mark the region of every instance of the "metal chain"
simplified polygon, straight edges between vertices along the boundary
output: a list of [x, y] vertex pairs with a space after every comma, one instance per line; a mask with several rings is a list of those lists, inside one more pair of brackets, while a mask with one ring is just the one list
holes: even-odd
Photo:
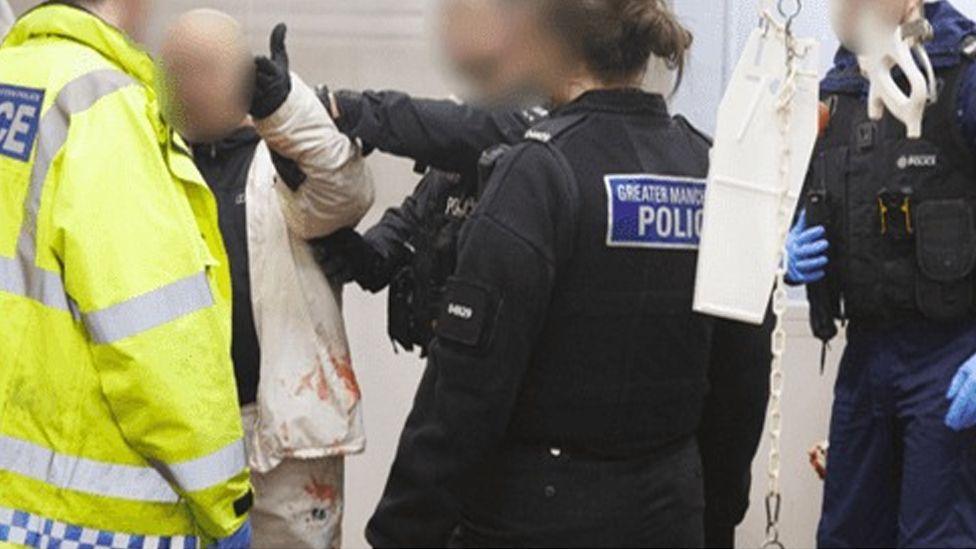
[[[782, 360], [786, 349], [787, 337], [784, 322], [788, 299], [785, 281], [786, 269], [785, 261], [786, 253], [784, 248], [779, 258], [772, 301], [772, 311], [775, 317], [775, 325], [771, 340], [771, 362], [769, 404], [767, 422], [770, 441], [770, 447], [767, 473], [768, 487], [765, 502], [767, 519], [766, 538], [763, 548], [785, 549], [780, 539], [779, 524], [782, 499], [780, 488], [782, 416], [781, 405], [784, 377]], [[791, 185], [790, 174], [793, 154], [790, 137], [793, 103], [796, 94], [797, 60], [796, 40], [792, 30], [792, 24], [802, 6], [797, 0], [795, 13], [789, 14], [783, 13], [782, 1], [779, 5], [779, 11], [786, 19], [785, 25], [779, 25], [768, 12], [764, 13], [766, 28], [773, 28], [783, 34], [786, 47], [787, 76], [779, 92], [777, 108], [781, 141], [780, 168], [781, 192], [786, 193]], [[792, 212], [787, 210], [783, 200], [778, 216], [778, 229], [781, 242], [785, 242], [792, 218]]]

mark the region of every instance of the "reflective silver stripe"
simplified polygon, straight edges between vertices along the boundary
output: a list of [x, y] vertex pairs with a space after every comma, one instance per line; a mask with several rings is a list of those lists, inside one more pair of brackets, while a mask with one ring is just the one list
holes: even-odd
[[32, 264], [25, 264], [17, 259], [0, 257], [0, 291], [11, 293], [15, 295], [28, 297], [49, 307], [60, 310], [70, 311], [71, 307], [63, 286], [60, 273], [56, 273], [44, 270]]
[[155, 468], [105, 463], [83, 458], [62, 455], [29, 442], [0, 435], [0, 470], [8, 471], [64, 489], [68, 489], [93, 495], [146, 502], [176, 503], [180, 498]]
[[158, 464], [164, 471], [183, 491], [194, 492], [207, 489], [227, 481], [245, 470], [246, 463], [243, 440], [238, 440], [211, 454], [195, 460], [174, 464]]
[[214, 303], [207, 276], [204, 271], [158, 289], [105, 309], [81, 315], [84, 323], [93, 341], [97, 344], [108, 344], [137, 335], [203, 309], [211, 307]]
[[31, 246], [20, 251], [27, 252], [36, 252], [36, 225], [44, 183], [55, 157], [67, 141], [71, 117], [89, 109], [100, 99], [123, 88], [137, 84], [133, 78], [116, 70], [107, 69], [88, 73], [68, 83], [62, 88], [50, 109], [46, 113], [41, 121], [37, 146], [37, 154], [34, 161], [28, 194], [25, 203], [25, 215], [22, 228], [21, 239], [27, 238], [31, 240]]
[[24, 205], [24, 216], [16, 250], [17, 261], [4, 258], [7, 267], [0, 267], [0, 289], [37, 301], [50, 307], [62, 310], [72, 310], [60, 275], [43, 270], [36, 266], [37, 246], [37, 221], [44, 184], [55, 157], [67, 141], [71, 116], [78, 114], [90, 108], [100, 99], [120, 89], [137, 84], [133, 78], [116, 70], [107, 69], [88, 73], [70, 82], [63, 87], [52, 105], [42, 118], [38, 133], [36, 152]]

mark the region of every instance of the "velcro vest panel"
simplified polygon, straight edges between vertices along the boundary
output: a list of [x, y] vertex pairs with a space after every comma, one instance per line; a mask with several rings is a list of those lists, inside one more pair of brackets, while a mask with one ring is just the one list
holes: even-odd
[[[619, 119], [611, 122], [597, 114], [570, 120], [565, 117], [545, 123], [531, 131], [528, 137], [549, 143], [574, 175], [579, 197], [578, 223], [571, 262], [560, 266], [549, 314], [526, 377], [511, 428], [515, 437], [528, 443], [554, 444], [616, 454], [640, 452], [692, 434], [697, 427], [706, 384], [705, 377], [712, 322], [691, 312], [697, 249], [661, 249], [608, 246], [608, 190], [605, 177], [612, 174], [649, 174], [705, 178], [708, 165], [708, 144], [679, 120], [641, 122], [622, 132]], [[645, 145], [635, 151], [633, 144], [638, 138]], [[587, 132], [572, 130], [587, 125]]]
[[835, 335], [834, 318], [870, 322], [886, 322], [921, 316], [936, 320], [954, 320], [971, 315], [974, 309], [973, 268], [976, 257], [976, 226], [973, 219], [976, 200], [976, 161], [961, 134], [956, 107], [962, 76], [969, 63], [939, 72], [940, 100], [926, 109], [922, 139], [907, 139], [905, 126], [887, 111], [881, 121], [871, 121], [862, 96], [839, 94], [825, 98], [832, 112], [830, 125], [816, 146], [805, 195], [809, 224], [825, 224], [831, 246], [827, 279], [808, 288], [814, 333], [824, 341]]

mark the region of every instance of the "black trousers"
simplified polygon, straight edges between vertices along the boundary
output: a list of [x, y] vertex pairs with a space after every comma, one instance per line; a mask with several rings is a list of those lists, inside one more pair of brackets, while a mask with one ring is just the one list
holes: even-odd
[[771, 353], [770, 349], [773, 318], [768, 314], [765, 324], [759, 327], [728, 321], [719, 321], [716, 328], [709, 374], [710, 388], [698, 436], [703, 465], [705, 492], [705, 546], [712, 548], [728, 548], [734, 546], [735, 529], [742, 521], [749, 507], [752, 464], [762, 436], [768, 400]]
[[456, 543], [460, 547], [702, 547], [704, 498], [699, 450], [692, 438], [654, 454], [637, 458], [615, 459], [578, 454], [565, 450], [519, 447], [504, 450], [465, 491], [463, 498], [463, 519]]

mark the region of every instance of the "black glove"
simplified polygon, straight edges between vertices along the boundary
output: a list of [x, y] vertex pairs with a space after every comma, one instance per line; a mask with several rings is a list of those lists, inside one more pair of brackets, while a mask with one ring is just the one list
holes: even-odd
[[375, 294], [389, 284], [390, 274], [390, 266], [386, 258], [358, 233], [352, 229], [343, 229], [327, 237], [317, 239], [310, 241], [315, 259], [326, 275], [334, 284], [342, 285], [355, 281], [365, 290]]
[[289, 61], [285, 43], [287, 28], [284, 23], [279, 23], [273, 30], [270, 41], [270, 49], [271, 57], [259, 56], [255, 58], [256, 70], [255, 86], [250, 109], [250, 114], [257, 119], [267, 118], [280, 108], [288, 98], [292, 88], [291, 76], [289, 70]]

